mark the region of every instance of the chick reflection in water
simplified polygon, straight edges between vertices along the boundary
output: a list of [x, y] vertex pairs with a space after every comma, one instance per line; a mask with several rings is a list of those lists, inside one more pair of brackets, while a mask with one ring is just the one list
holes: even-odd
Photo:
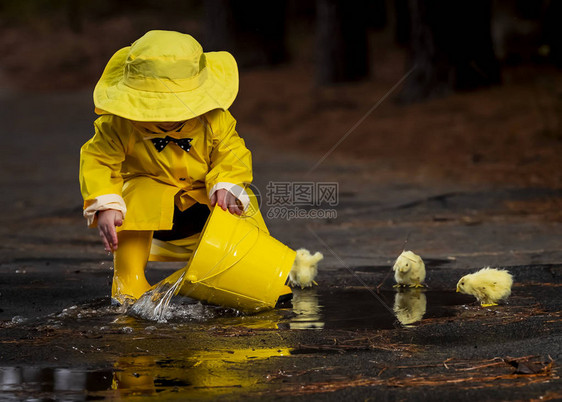
[[322, 307], [319, 303], [319, 298], [316, 289], [309, 288], [307, 289], [293, 289], [293, 299], [292, 297], [293, 312], [296, 316], [290, 321], [290, 329], [320, 329], [324, 328], [324, 324], [321, 313]]
[[409, 325], [422, 320], [423, 317], [426, 312], [427, 301], [422, 289], [418, 288], [402, 288], [396, 293], [393, 310], [398, 321], [403, 325]]

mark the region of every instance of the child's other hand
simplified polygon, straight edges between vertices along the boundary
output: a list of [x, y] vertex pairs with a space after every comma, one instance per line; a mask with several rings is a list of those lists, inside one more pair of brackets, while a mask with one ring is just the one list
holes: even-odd
[[123, 217], [121, 212], [117, 210], [110, 209], [106, 210], [100, 211], [98, 213], [97, 223], [99, 231], [99, 234], [102, 239], [106, 251], [110, 251], [112, 252], [116, 250], [118, 246], [118, 241], [116, 229], [116, 226], [121, 226], [123, 222]]
[[213, 193], [210, 200], [211, 202], [211, 206], [219, 205], [224, 211], [228, 210], [231, 214], [241, 215], [243, 212], [243, 207], [240, 201], [231, 193], [225, 189], [219, 189]]

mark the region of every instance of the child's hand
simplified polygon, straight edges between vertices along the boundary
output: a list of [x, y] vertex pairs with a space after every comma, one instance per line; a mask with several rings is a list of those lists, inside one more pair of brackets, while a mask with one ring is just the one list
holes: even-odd
[[231, 214], [241, 215], [243, 212], [243, 207], [240, 201], [231, 193], [225, 189], [218, 189], [211, 197], [211, 206], [215, 206], [217, 203], [224, 211], [228, 210]]
[[100, 236], [102, 239], [106, 251], [110, 251], [112, 252], [116, 250], [118, 246], [118, 241], [116, 229], [116, 226], [121, 226], [123, 222], [123, 217], [121, 212], [117, 210], [109, 209], [107, 210], [99, 211], [97, 221]]

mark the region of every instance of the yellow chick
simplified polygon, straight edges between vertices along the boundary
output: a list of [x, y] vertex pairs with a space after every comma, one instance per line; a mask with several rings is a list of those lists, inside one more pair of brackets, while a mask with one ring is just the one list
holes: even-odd
[[508, 271], [487, 267], [474, 273], [463, 276], [458, 282], [456, 291], [475, 296], [480, 303], [482, 307], [496, 306], [497, 302], [508, 297], [511, 293], [511, 288], [513, 281], [512, 275]]
[[418, 289], [402, 289], [396, 293], [393, 309], [396, 317], [401, 324], [406, 325], [421, 321], [426, 311], [427, 302], [426, 297], [422, 290], [417, 288]]
[[421, 257], [415, 254], [411, 251], [403, 251], [397, 259], [393, 267], [393, 271], [395, 272], [395, 279], [397, 283], [396, 287], [404, 286], [415, 287], [423, 287], [422, 283], [425, 279], [426, 274], [425, 265]]
[[314, 284], [318, 285], [314, 280], [317, 274], [317, 266], [319, 261], [323, 259], [323, 254], [319, 252], [312, 254], [307, 250], [303, 248], [296, 251], [296, 257], [289, 275], [290, 284], [294, 286], [300, 286], [301, 288], [310, 287]]

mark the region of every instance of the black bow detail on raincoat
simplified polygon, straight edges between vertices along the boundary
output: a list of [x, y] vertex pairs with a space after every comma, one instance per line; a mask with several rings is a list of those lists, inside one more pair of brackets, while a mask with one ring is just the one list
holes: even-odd
[[192, 138], [176, 139], [167, 135], [165, 138], [157, 138], [151, 139], [156, 148], [159, 153], [167, 146], [169, 142], [174, 142], [181, 148], [188, 153], [190, 151]]

